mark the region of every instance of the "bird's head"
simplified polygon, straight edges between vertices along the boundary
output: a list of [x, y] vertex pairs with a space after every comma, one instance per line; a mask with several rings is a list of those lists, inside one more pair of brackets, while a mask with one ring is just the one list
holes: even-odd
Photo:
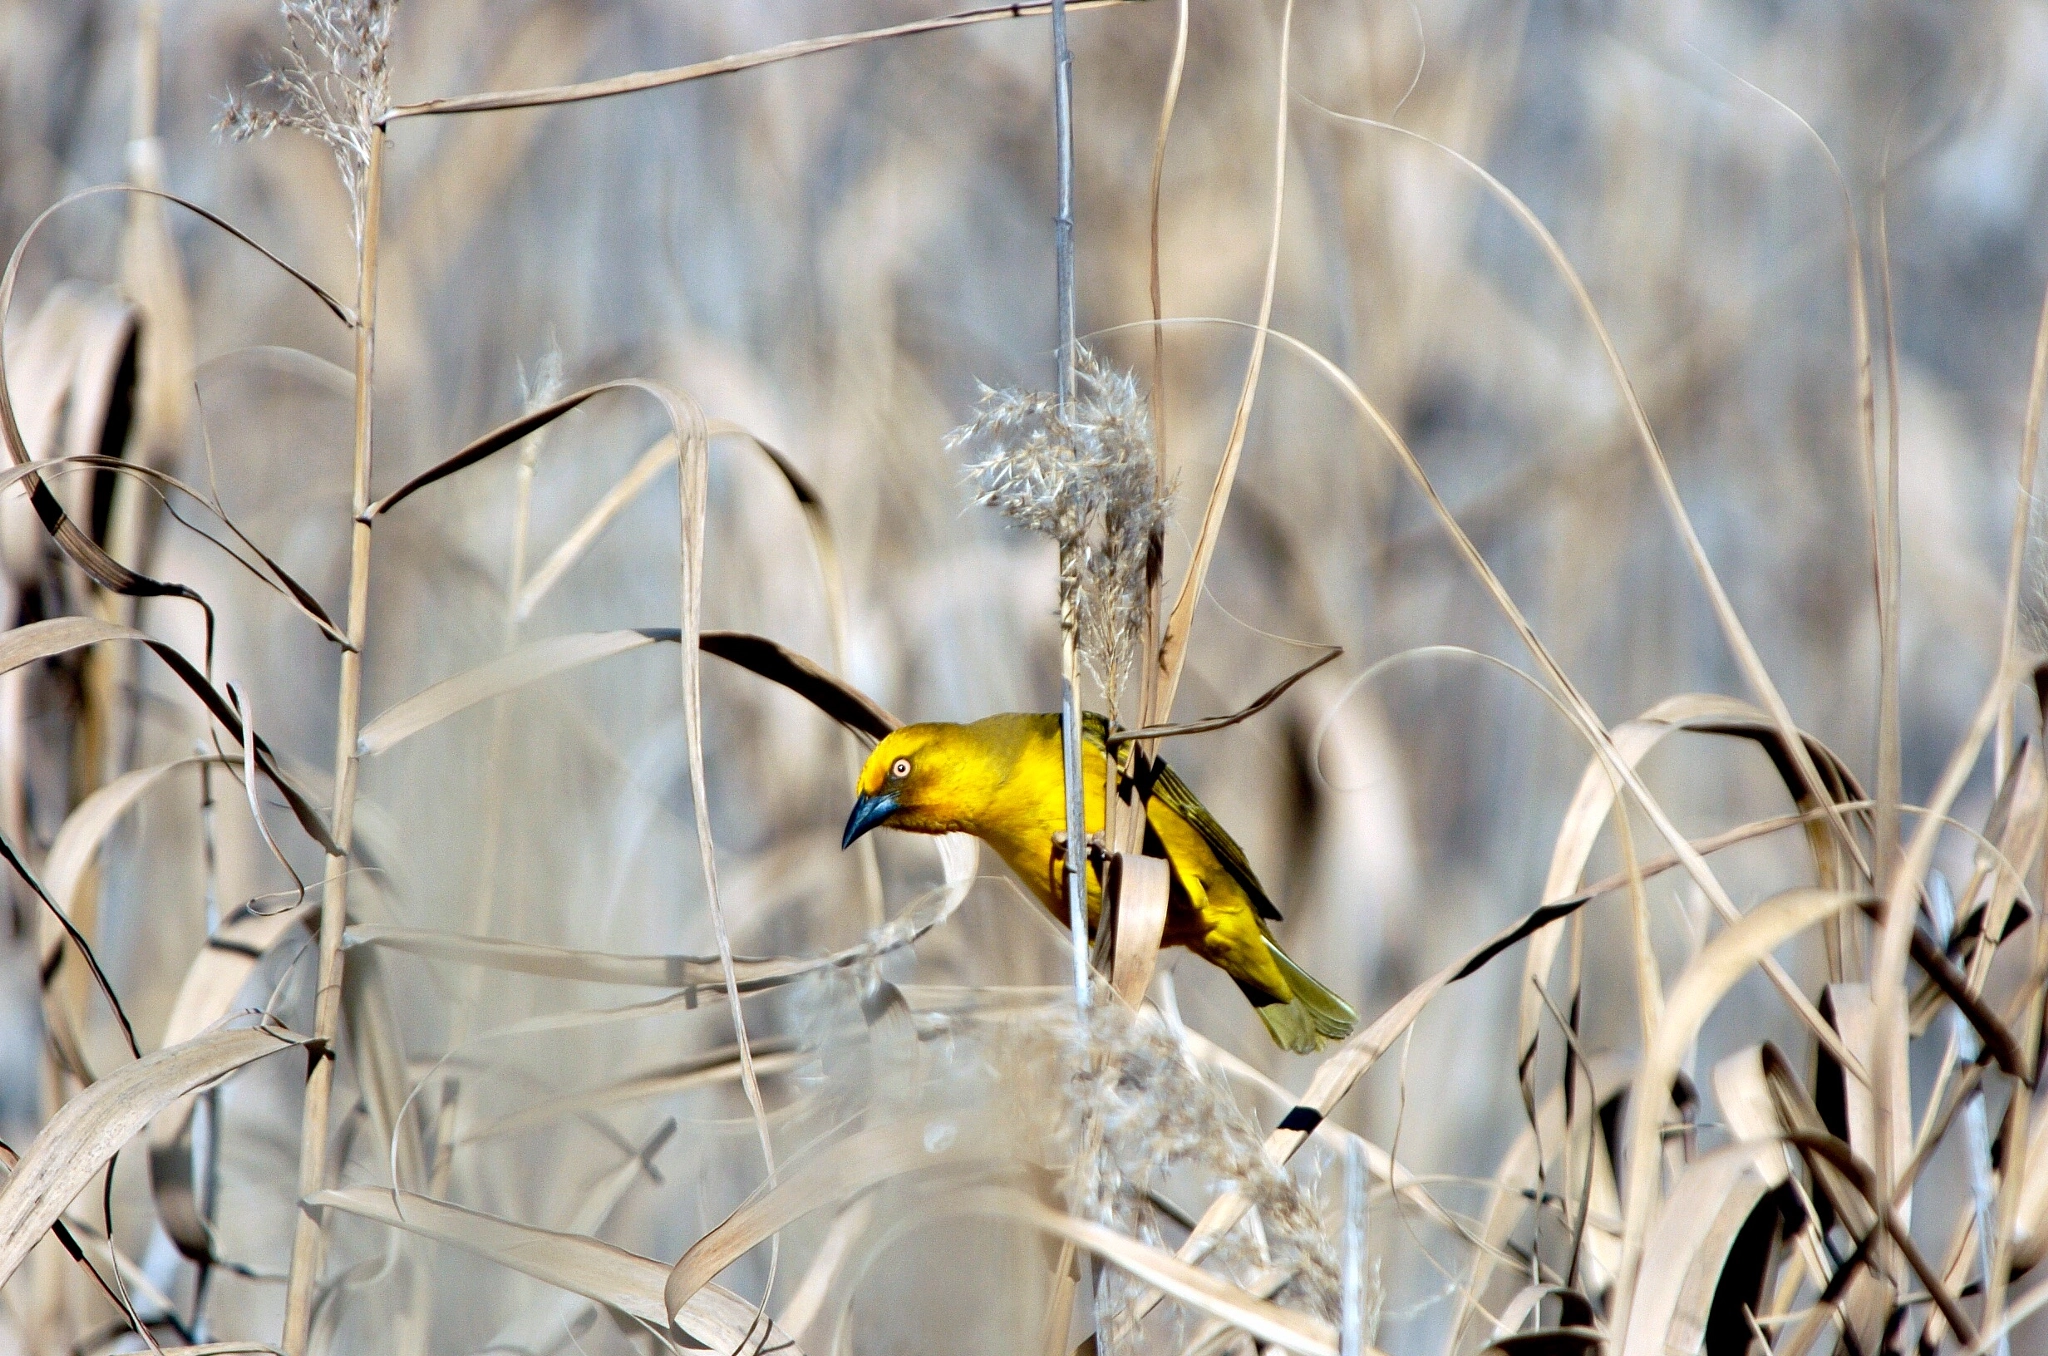
[[869, 754], [857, 784], [857, 797], [844, 832], [842, 847], [847, 847], [871, 830], [883, 826], [923, 833], [947, 833], [960, 828], [960, 779], [963, 773], [960, 726], [940, 724], [915, 724], [902, 727], [885, 737]]

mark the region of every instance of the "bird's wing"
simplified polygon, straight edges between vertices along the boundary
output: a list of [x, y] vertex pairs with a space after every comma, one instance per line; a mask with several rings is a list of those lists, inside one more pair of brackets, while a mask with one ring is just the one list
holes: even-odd
[[1242, 850], [1184, 782], [1160, 759], [1152, 762], [1151, 795], [1193, 827], [1218, 859], [1238, 882], [1252, 902], [1259, 917], [1279, 922], [1282, 916], [1258, 880]]
[[[1142, 750], [1136, 751], [1140, 762], [1133, 777], [1125, 780], [1124, 798], [1128, 801], [1132, 784], [1146, 800], [1157, 799], [1192, 826], [1249, 897], [1259, 918], [1282, 922], [1282, 915], [1265, 891], [1241, 849], [1193, 792], [1161, 758], [1146, 759]], [[1107, 747], [1108, 720], [1098, 713], [1088, 712], [1084, 714], [1084, 738]]]

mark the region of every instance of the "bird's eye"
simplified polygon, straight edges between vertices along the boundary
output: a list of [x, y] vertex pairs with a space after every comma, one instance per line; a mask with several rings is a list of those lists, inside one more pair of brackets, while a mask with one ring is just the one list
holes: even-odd
[[907, 777], [911, 770], [910, 761], [906, 758], [898, 758], [891, 767], [891, 778], [900, 779]]

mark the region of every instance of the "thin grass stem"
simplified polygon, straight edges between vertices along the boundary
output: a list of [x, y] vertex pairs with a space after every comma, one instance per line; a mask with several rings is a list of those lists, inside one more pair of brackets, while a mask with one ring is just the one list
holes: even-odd
[[[371, 522], [365, 515], [371, 501], [374, 336], [385, 134], [380, 127], [371, 134], [363, 197], [363, 225], [358, 243], [358, 292], [355, 329], [354, 440], [351, 494], [352, 518], [346, 647], [341, 658], [334, 761], [335, 785], [330, 833], [336, 850], [327, 856], [320, 912], [318, 979], [300, 1143], [299, 1196], [301, 1201], [326, 1188], [328, 1128], [342, 992], [343, 940], [348, 914], [349, 852], [353, 834], [362, 679], [362, 648], [368, 622]], [[324, 1238], [320, 1216], [301, 1207], [294, 1232], [282, 1346], [288, 1356], [304, 1356], [311, 1333], [313, 1304], [323, 1260]]]

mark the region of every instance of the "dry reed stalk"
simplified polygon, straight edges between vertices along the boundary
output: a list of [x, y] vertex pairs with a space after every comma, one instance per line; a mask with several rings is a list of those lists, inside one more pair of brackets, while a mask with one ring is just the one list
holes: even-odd
[[[327, 856], [322, 887], [313, 1053], [307, 1075], [299, 1158], [299, 1196], [305, 1201], [326, 1189], [329, 1121], [343, 978], [342, 939], [346, 927], [359, 755], [356, 747], [361, 718], [362, 654], [368, 627], [371, 524], [364, 516], [371, 503], [372, 439], [372, 387], [385, 134], [380, 127], [371, 128], [358, 203], [358, 244], [350, 542], [346, 628], [348, 646], [341, 659], [334, 759], [335, 792], [331, 819], [336, 850]], [[313, 1302], [324, 1259], [322, 1221], [309, 1209], [296, 1215], [282, 1348], [290, 1356], [304, 1356], [310, 1334]]]

